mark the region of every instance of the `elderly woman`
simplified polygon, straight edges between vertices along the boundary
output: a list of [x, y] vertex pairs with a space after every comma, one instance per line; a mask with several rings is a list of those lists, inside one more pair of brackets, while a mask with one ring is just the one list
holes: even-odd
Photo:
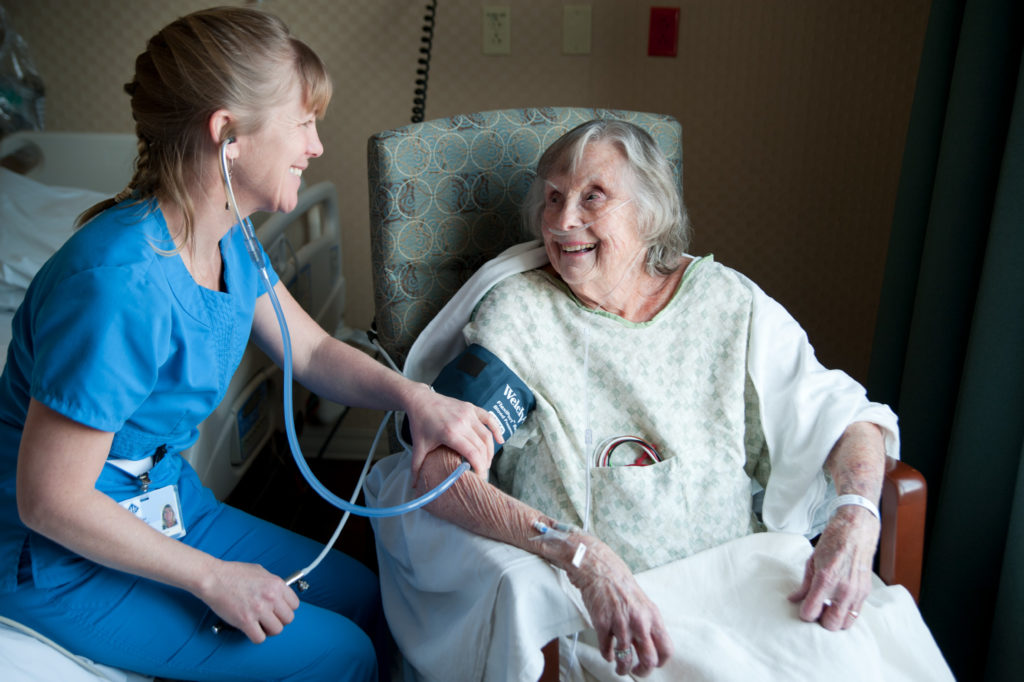
[[[593, 120], [567, 133], [543, 154], [523, 214], [543, 242], [548, 264], [504, 278], [486, 292], [464, 330], [465, 340], [489, 349], [528, 385], [536, 400], [536, 409], [507, 441], [491, 472], [492, 483], [469, 475], [427, 509], [474, 533], [533, 552], [564, 571], [581, 596], [601, 653], [619, 675], [645, 676], [666, 663], [686, 641], [674, 641], [660, 609], [633, 576], [766, 529], [822, 535], [789, 595], [801, 618], [833, 631], [853, 628], [871, 590], [871, 567], [880, 528], [877, 510], [886, 452], [897, 456], [896, 418], [887, 407], [868, 402], [861, 387], [843, 373], [821, 368], [798, 324], [744, 276], [712, 260], [687, 256], [688, 222], [672, 169], [647, 133], [628, 123]], [[459, 462], [454, 453], [426, 459], [418, 485], [429, 488]], [[764, 487], [763, 514], [755, 513], [752, 491]], [[835, 500], [826, 516], [826, 498]]]

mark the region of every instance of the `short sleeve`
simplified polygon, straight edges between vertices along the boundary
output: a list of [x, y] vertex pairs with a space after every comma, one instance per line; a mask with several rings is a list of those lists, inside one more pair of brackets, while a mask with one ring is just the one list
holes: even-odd
[[71, 275], [52, 288], [35, 308], [33, 318], [33, 367], [31, 381], [32, 397], [65, 416], [91, 427], [105, 431], [117, 431], [152, 392], [162, 360], [169, 351], [169, 292], [161, 296], [146, 267], [97, 267]]

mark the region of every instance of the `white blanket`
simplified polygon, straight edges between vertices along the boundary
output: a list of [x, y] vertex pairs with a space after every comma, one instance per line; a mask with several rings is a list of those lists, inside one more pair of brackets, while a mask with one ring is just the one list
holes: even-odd
[[[534, 682], [543, 670], [542, 646], [560, 635], [576, 632], [586, 625], [583, 617], [564, 592], [556, 570], [540, 558], [512, 546], [478, 536], [420, 510], [397, 517], [372, 520], [376, 536], [384, 610], [400, 651], [424, 680], [443, 682], [455, 680], [519, 680]], [[405, 454], [387, 457], [376, 465], [366, 480], [365, 493], [370, 507], [412, 497], [409, 455]]]
[[[798, 619], [797, 608], [785, 597], [799, 585], [811, 546], [801, 535], [760, 532], [635, 576], [660, 609], [674, 641], [675, 656], [649, 680], [888, 680], [942, 681], [954, 679], [908, 592], [902, 586], [886, 587], [878, 578], [854, 628], [837, 634]], [[560, 635], [561, 680], [617, 680], [613, 668], [601, 658], [578, 592], [550, 565], [530, 553], [473, 534], [420, 510], [397, 518], [375, 520], [385, 613], [399, 648], [422, 680], [510, 680], [534, 682], [543, 670], [542, 646]], [[366, 494], [371, 505], [392, 504], [410, 497], [411, 481], [408, 454], [390, 456], [375, 467], [367, 481]], [[568, 658], [574, 647], [566, 636], [585, 629], [575, 650], [580, 667]]]
[[[876, 577], [873, 592], [863, 606], [856, 624], [846, 631], [830, 632], [815, 623], [800, 621], [797, 607], [785, 597], [801, 583], [804, 564], [812, 549], [803, 536], [780, 533], [756, 533], [636, 576], [640, 585], [659, 606], [676, 648], [670, 661], [645, 680], [670, 681], [828, 680], [832, 682], [879, 680], [890, 682], [916, 680], [934, 682], [954, 679], [926, 626], [923, 622], [909, 593], [901, 586], [887, 587]], [[582, 638], [576, 650], [587, 679], [622, 680], [600, 656], [592, 632]], [[578, 670], [565, 669], [560, 680], [584, 679]], [[562, 649], [572, 646], [563, 640]]]

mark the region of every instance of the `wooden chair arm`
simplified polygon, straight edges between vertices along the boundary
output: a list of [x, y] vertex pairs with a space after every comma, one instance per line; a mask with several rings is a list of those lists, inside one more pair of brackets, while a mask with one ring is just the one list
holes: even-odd
[[904, 462], [887, 457], [880, 509], [882, 520], [878, 559], [878, 572], [884, 583], [903, 585], [917, 602], [919, 596], [923, 559], [927, 485], [921, 473]]
[[557, 638], [552, 640], [541, 649], [544, 657], [544, 670], [537, 682], [559, 682], [559, 641]]

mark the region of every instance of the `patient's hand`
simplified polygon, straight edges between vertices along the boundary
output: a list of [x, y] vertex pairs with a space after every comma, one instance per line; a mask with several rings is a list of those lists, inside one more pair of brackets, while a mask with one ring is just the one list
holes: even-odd
[[[589, 535], [573, 533], [572, 538], [578, 538], [588, 546], [580, 567], [567, 567], [567, 573], [572, 583], [580, 590], [598, 637], [600, 650], [605, 659], [616, 664], [616, 673], [620, 675], [632, 674], [641, 677], [647, 676], [653, 669], [664, 664], [673, 653], [673, 646], [666, 630], [659, 610], [647, 597], [624, 562], [604, 543]], [[631, 650], [628, 657], [619, 657], [615, 652], [630, 650], [631, 646], [635, 648], [636, 661]]]
[[[828, 630], [846, 629], [853, 625], [871, 589], [871, 568], [880, 533], [880, 522], [871, 512], [859, 506], [840, 506], [829, 522], [806, 566], [803, 584], [788, 597], [794, 602], [800, 602], [800, 617], [807, 621], [817, 621]], [[831, 451], [825, 465], [835, 483], [837, 492], [858, 494], [874, 501], [879, 499], [884, 471], [885, 447], [882, 429], [870, 422], [855, 422], [847, 427]]]
[[858, 506], [845, 506], [839, 508], [827, 526], [806, 566], [803, 584], [788, 597], [794, 602], [801, 602], [799, 614], [804, 621], [817, 621], [828, 630], [846, 629], [853, 625], [871, 589], [871, 566], [880, 531], [880, 522], [868, 511]]

